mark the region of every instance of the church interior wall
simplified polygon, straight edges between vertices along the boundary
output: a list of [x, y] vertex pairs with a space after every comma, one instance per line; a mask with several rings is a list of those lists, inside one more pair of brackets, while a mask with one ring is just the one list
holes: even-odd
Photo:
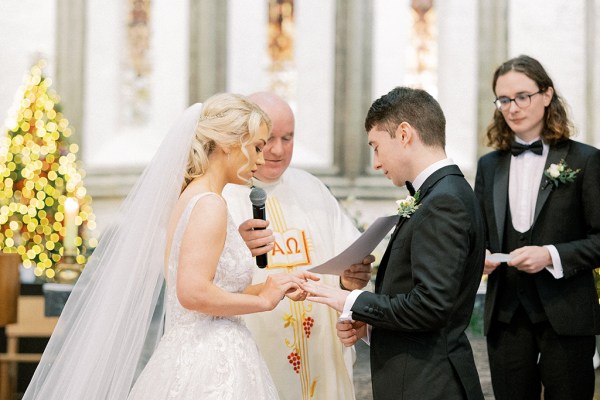
[[0, 2], [0, 55], [2, 59], [0, 63], [0, 122], [3, 128], [7, 111], [13, 106], [15, 93], [22, 83], [25, 72], [36, 62], [39, 55], [47, 57], [49, 61], [47, 70], [51, 75], [54, 71], [55, 25], [55, 8], [53, 2], [41, 0], [25, 0], [17, 2], [7, 1]]
[[[90, 172], [115, 167], [143, 167], [158, 149], [160, 143], [175, 118], [187, 105], [187, 23], [185, 2], [169, 2], [165, 0], [152, 2], [151, 15], [161, 16], [151, 20], [152, 38], [151, 45], [147, 52], [149, 71], [142, 79], [133, 80], [134, 71], [127, 63], [127, 52], [126, 11], [122, 2], [107, 2], [100, 0], [91, 0], [88, 4], [88, 19], [86, 58], [85, 102], [82, 147], [83, 151], [82, 158]], [[134, 106], [137, 98], [144, 105], [143, 109]], [[137, 86], [143, 86], [143, 92], [135, 92]]]
[[477, 15], [477, 0], [449, 0], [438, 3], [438, 24], [439, 28], [438, 55], [438, 99], [446, 117], [447, 144], [446, 149], [448, 156], [461, 167], [466, 176], [471, 177], [475, 175], [478, 142], [477, 121], [477, 30], [478, 26]]
[[228, 20], [226, 21], [228, 29], [228, 42], [227, 61], [228, 65], [227, 90], [242, 93], [251, 93], [268, 86], [268, 78], [267, 73], [269, 57], [266, 44], [268, 15], [267, 2], [262, 2], [239, 0], [233, 0], [228, 3]]
[[[332, 165], [332, 137], [333, 115], [334, 26], [335, 4], [334, 0], [304, 0], [298, 2], [295, 12], [295, 24], [298, 34], [294, 39], [295, 63], [291, 71], [280, 79], [289, 81], [290, 91], [293, 97], [290, 103], [295, 112], [297, 136], [295, 140], [295, 147], [293, 163], [299, 167], [326, 168]], [[265, 2], [233, 0], [230, 4], [227, 24], [229, 28], [228, 51], [228, 73], [227, 91], [246, 94], [268, 89], [273, 79], [269, 73], [269, 56], [266, 51], [267, 35], [267, 18], [268, 10]]]
[[[483, 38], [479, 33], [489, 21], [480, 19], [481, 9], [491, 2], [485, 0], [447, 0], [435, 2], [437, 38], [435, 54], [437, 63], [435, 93], [447, 115], [448, 153], [461, 167], [472, 182], [478, 157], [482, 151], [481, 117], [477, 107], [492, 106], [493, 92], [484, 88], [492, 78], [478, 75], [481, 64], [496, 68], [496, 60], [481, 59], [481, 49], [499, 42], [506, 46], [506, 58], [526, 53], [538, 58], [547, 68], [560, 92], [570, 105], [578, 133], [575, 139], [599, 146], [600, 139], [600, 71], [600, 0], [533, 0], [529, 1], [505, 0], [507, 14], [494, 16], [496, 22], [506, 28], [507, 37]], [[125, 45], [125, 3], [117, 0], [91, 0], [86, 3], [85, 32], [72, 32], [86, 35], [84, 57], [83, 123], [75, 127], [82, 149], [79, 156], [88, 172], [87, 184], [92, 195], [100, 231], [107, 225], [145, 163], [150, 160], [169, 126], [189, 101], [189, 7], [194, 0], [175, 2], [164, 0], [152, 1], [152, 44], [147, 53], [152, 67], [148, 85], [150, 96], [145, 119], [124, 122], [123, 107], [127, 107], [122, 87], [123, 53]], [[366, 221], [383, 214], [395, 212], [393, 198], [406, 195], [403, 189], [395, 189], [377, 173], [370, 172], [367, 159], [356, 179], [343, 175], [343, 164], [334, 158], [336, 147], [336, 122], [335, 105], [339, 44], [335, 23], [341, 9], [364, 6], [354, 2], [330, 0], [296, 0], [295, 82], [292, 86], [295, 94], [292, 105], [296, 113], [298, 134], [293, 164], [319, 173], [329, 169], [328, 174], [321, 175], [354, 216]], [[7, 113], [23, 75], [39, 54], [48, 60], [47, 74], [51, 76], [56, 72], [57, 59], [69, 49], [57, 48], [56, 3], [79, 0], [23, 0], [0, 4], [0, 49], [4, 62], [0, 64], [0, 113]], [[405, 50], [410, 41], [410, 0], [378, 0], [372, 3], [372, 20], [360, 21], [373, 33], [368, 41], [347, 44], [362, 50], [353, 54], [368, 54], [371, 61], [363, 66], [346, 65], [348, 72], [370, 84], [370, 93], [363, 94], [374, 100], [395, 86], [406, 84], [409, 60]], [[226, 81], [224, 90], [247, 93], [269, 88], [269, 56], [264, 43], [267, 32], [267, 2], [257, 0], [229, 0], [224, 22], [227, 26]], [[357, 107], [344, 110], [364, 118], [367, 110]], [[332, 167], [341, 168], [341, 177], [331, 176]], [[364, 136], [356, 135], [351, 140], [364, 140]], [[70, 82], [56, 82], [63, 87]]]
[[509, 0], [508, 34], [508, 46], [509, 58], [522, 54], [527, 54], [539, 60], [552, 78], [559, 94], [564, 98], [571, 109], [572, 116], [578, 133], [575, 139], [582, 141], [587, 141], [586, 110], [586, 88], [587, 84], [586, 57], [587, 48], [585, 34], [586, 26], [584, 22], [586, 9], [584, 1], [552, 0], [553, 7], [548, 7], [548, 1], [536, 0], [524, 2], [516, 0]]
[[296, 44], [296, 83], [293, 87], [296, 91], [296, 101], [291, 103], [297, 119], [296, 123], [297, 139], [295, 143], [293, 163], [299, 168], [327, 168], [333, 165], [333, 142], [334, 94], [335, 32], [335, 2], [331, 0], [306, 0], [298, 3], [296, 27], [299, 33]]

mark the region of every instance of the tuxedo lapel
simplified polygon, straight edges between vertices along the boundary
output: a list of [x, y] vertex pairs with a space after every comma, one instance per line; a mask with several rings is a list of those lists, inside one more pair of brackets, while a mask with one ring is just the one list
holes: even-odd
[[494, 179], [493, 192], [494, 215], [496, 223], [498, 238], [498, 244], [501, 248], [504, 235], [505, 217], [506, 217], [508, 193], [509, 177], [511, 155], [508, 152], [501, 157], [496, 167]]
[[[534, 225], [538, 217], [554, 186], [553, 186], [543, 172], [540, 184], [540, 189], [537, 197], [533, 222]], [[569, 149], [569, 145], [566, 141], [565, 143], [550, 147], [544, 170], [544, 173], [549, 168], [550, 164], [558, 164], [561, 159], [565, 159]]]
[[390, 238], [388, 245], [380, 263], [376, 276], [375, 287], [375, 292], [378, 293], [380, 288], [381, 283], [385, 274], [388, 262], [390, 250], [395, 239], [399, 231], [401, 226], [409, 219], [407, 218], [400, 218]]
[[391, 240], [387, 247], [381, 262], [378, 268], [377, 275], [376, 273], [375, 289], [375, 293], [380, 293], [381, 285], [387, 267], [388, 261], [391, 245]]
[[430, 175], [421, 186], [418, 191], [420, 192], [420, 202], [423, 203], [423, 200], [435, 185], [439, 181], [443, 178], [448, 175], [455, 175], [464, 176], [458, 166], [453, 164], [441, 168]]
[[[443, 167], [436, 171], [427, 178], [423, 184], [418, 190], [420, 194], [419, 199], [419, 203], [422, 203], [425, 196], [426, 196], [439, 180], [448, 175], [457, 175], [464, 176], [457, 165], [449, 165], [449, 166]], [[388, 261], [392, 245], [402, 226], [409, 218], [401, 218], [392, 234], [388, 245], [377, 272], [375, 284], [375, 292], [379, 293], [388, 264]]]

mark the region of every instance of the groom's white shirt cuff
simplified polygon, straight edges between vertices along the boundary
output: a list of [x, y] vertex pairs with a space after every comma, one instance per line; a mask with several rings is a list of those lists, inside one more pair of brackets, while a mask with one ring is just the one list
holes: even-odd
[[346, 298], [340, 319], [352, 319], [352, 312], [351, 310], [358, 296], [362, 293], [363, 293], [363, 290], [354, 290], [350, 292], [350, 293]]
[[549, 251], [552, 261], [552, 265], [547, 266], [546, 269], [552, 274], [555, 279], [559, 279], [564, 276], [564, 272], [561, 261], [559, 253], [554, 245], [546, 245], [545, 248]]
[[[340, 319], [348, 319], [352, 320], [352, 312], [351, 310], [358, 296], [364, 292], [363, 290], [353, 290], [347, 297], [343, 308], [341, 316], [340, 314]], [[370, 325], [367, 325], [367, 336], [362, 338], [362, 339], [366, 344], [370, 345], [371, 327]]]

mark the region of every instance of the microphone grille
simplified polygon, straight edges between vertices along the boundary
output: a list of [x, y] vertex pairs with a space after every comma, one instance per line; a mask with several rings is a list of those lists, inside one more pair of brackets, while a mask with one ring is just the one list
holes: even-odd
[[264, 189], [256, 187], [254, 187], [251, 191], [249, 196], [251, 203], [255, 206], [264, 206], [265, 203], [267, 198], [267, 195]]

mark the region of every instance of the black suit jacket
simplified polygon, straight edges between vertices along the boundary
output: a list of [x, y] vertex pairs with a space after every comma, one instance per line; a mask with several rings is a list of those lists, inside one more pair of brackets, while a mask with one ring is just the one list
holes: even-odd
[[401, 219], [393, 234], [377, 273], [375, 293], [363, 292], [352, 306], [353, 319], [366, 322], [372, 326], [371, 345], [371, 364], [374, 399], [464, 399], [484, 399], [469, 342], [464, 332], [469, 323], [482, 273], [485, 249], [483, 220], [474, 193], [456, 165], [444, 167], [433, 173], [420, 188], [422, 206], [409, 218]]
[[[574, 182], [560, 184], [556, 188], [543, 175], [540, 184], [531, 231], [533, 245], [554, 245], [559, 253], [564, 272], [564, 278], [556, 279], [545, 269], [534, 275], [535, 284], [546, 315], [553, 329], [560, 335], [594, 335], [600, 333], [600, 310], [592, 270], [600, 265], [600, 151], [594, 147], [570, 140], [550, 146], [545, 169], [563, 159], [570, 168], [580, 170]], [[511, 158], [510, 152], [494, 151], [479, 159], [475, 189], [485, 219], [487, 248], [493, 253], [502, 251], [508, 203], [509, 170]], [[497, 311], [496, 305], [503, 275], [501, 266], [489, 275], [484, 316], [484, 329], [487, 334]]]

